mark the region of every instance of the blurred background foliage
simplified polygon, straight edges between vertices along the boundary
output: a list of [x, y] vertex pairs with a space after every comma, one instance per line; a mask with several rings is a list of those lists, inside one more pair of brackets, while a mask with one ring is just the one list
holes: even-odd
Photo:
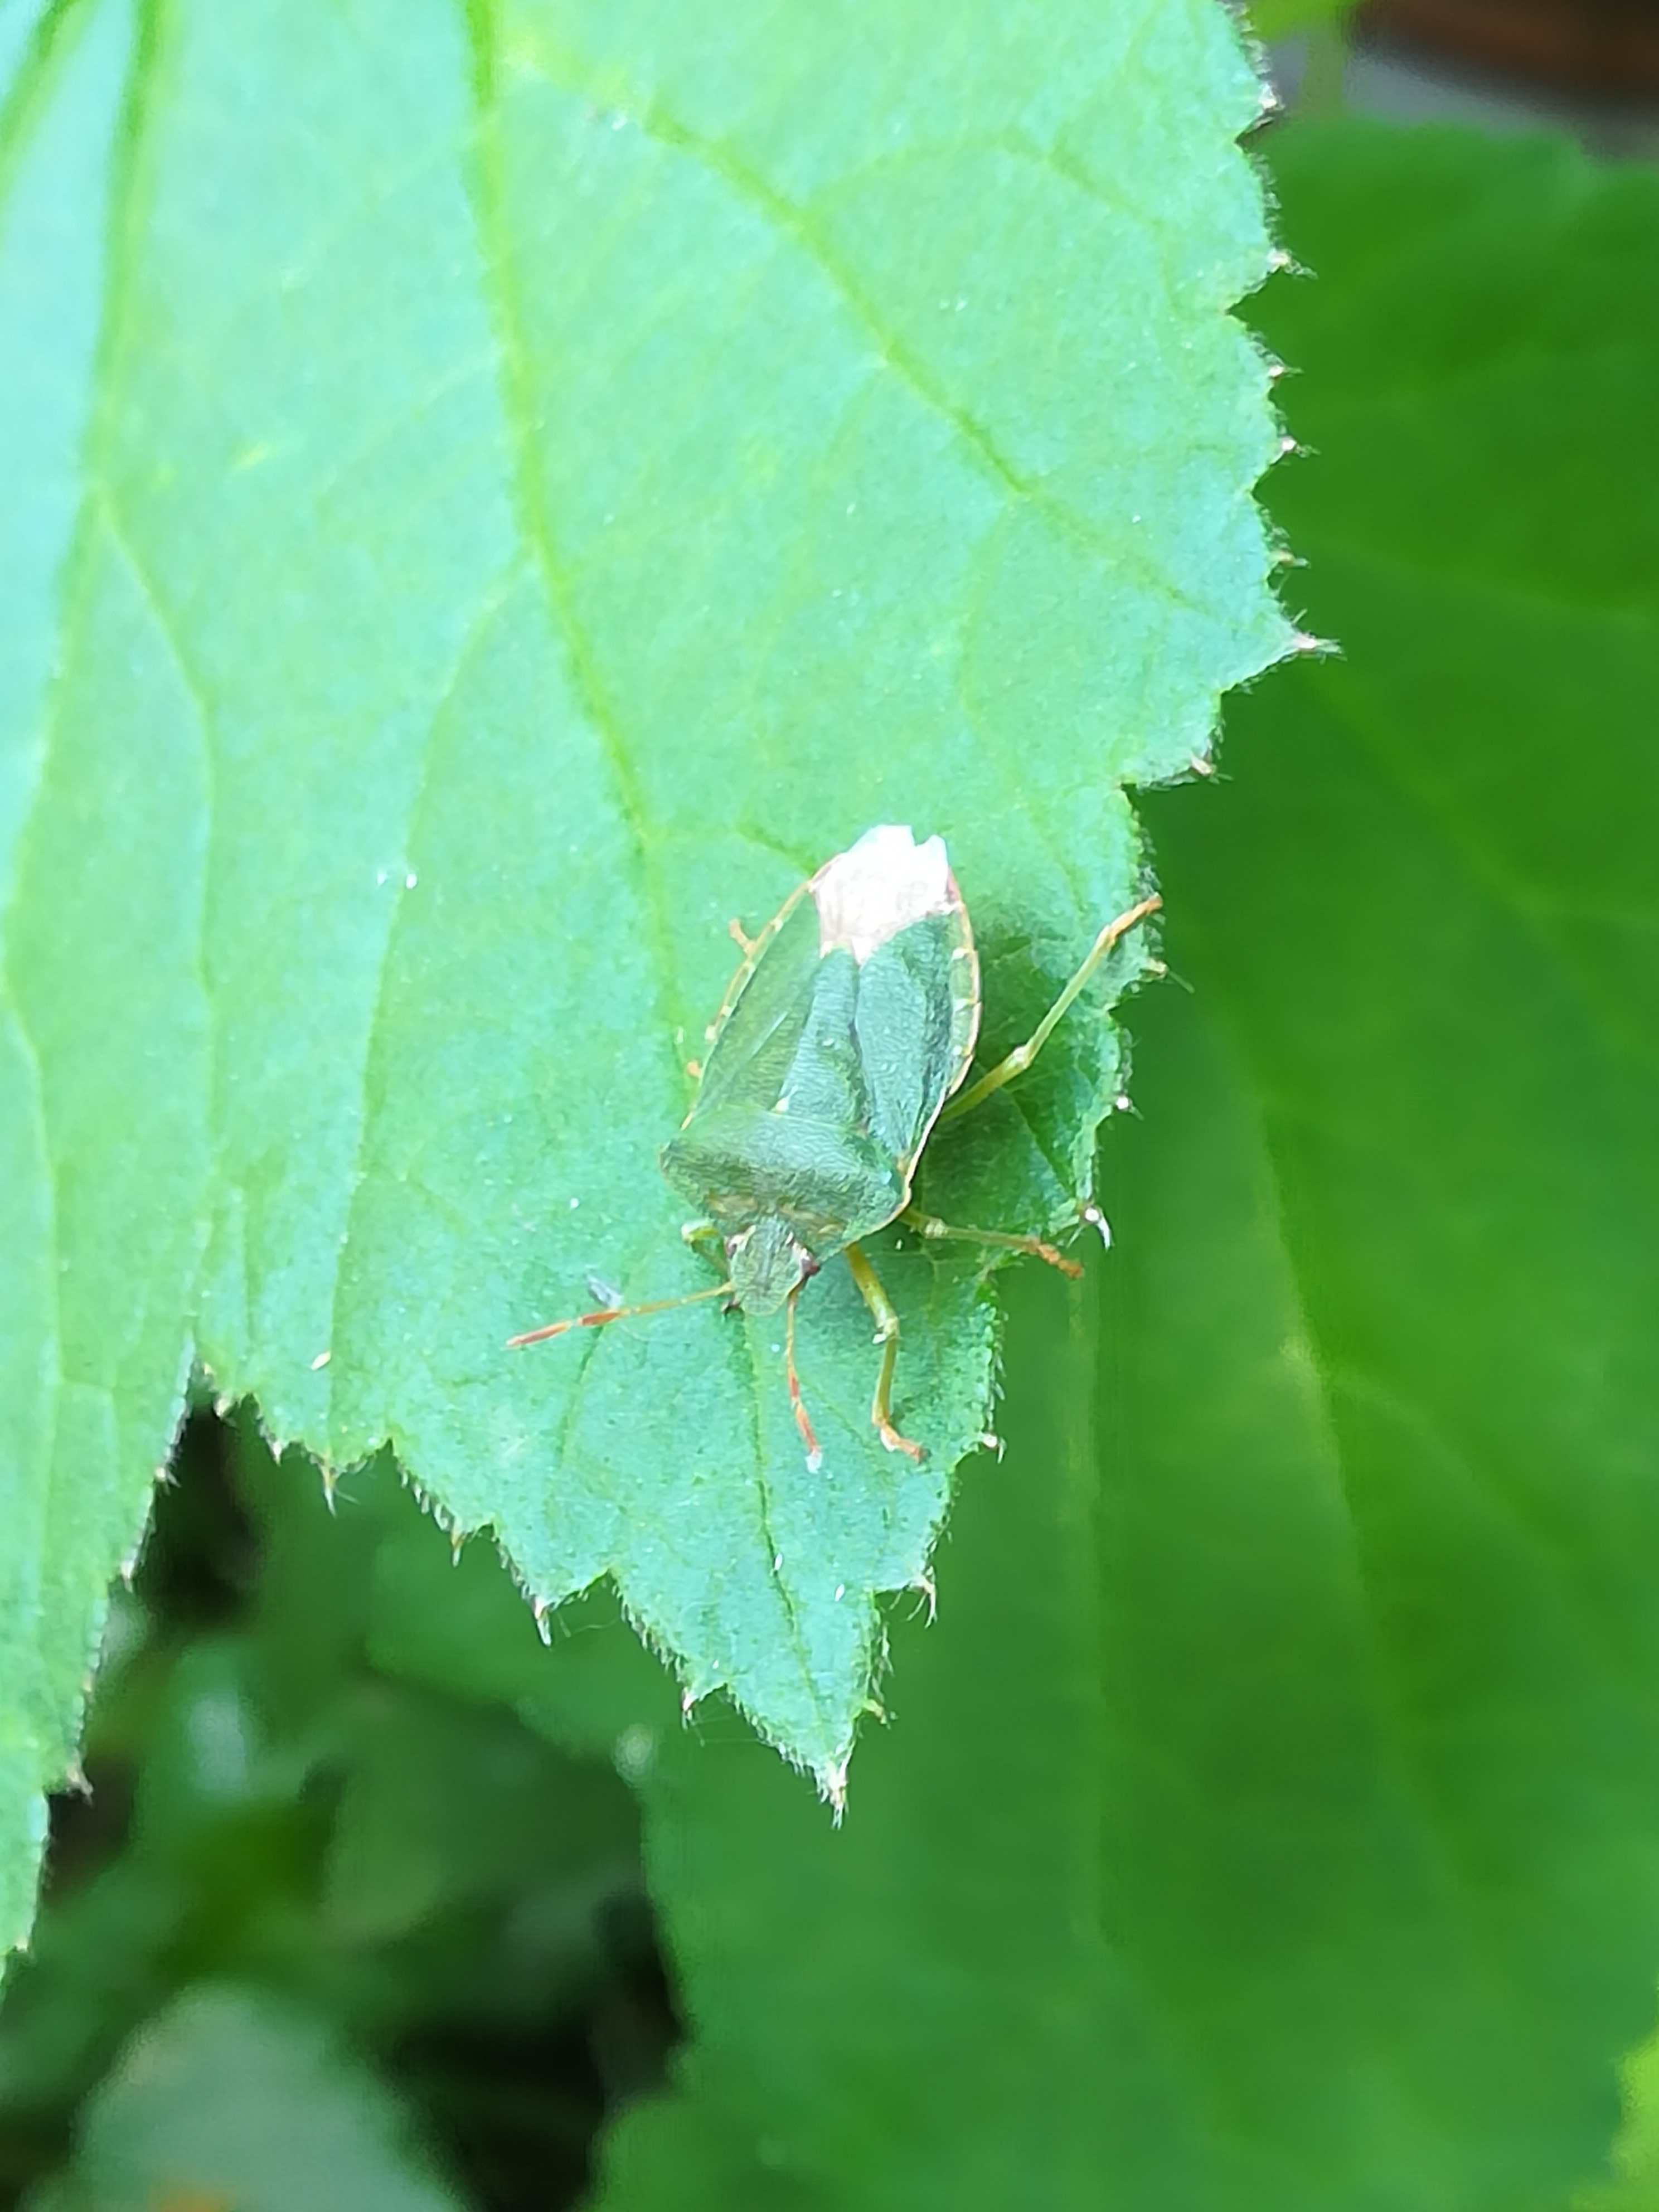
[[[1120, 1249], [1081, 1291], [1024, 1278], [1012, 1288], [1006, 1458], [970, 1465], [940, 1566], [941, 1620], [894, 1609], [893, 1716], [862, 1745], [844, 1830], [718, 1706], [683, 1721], [666, 1681], [601, 1600], [535, 1626], [484, 1540], [459, 1553], [384, 1462], [325, 1492], [314, 1470], [200, 1407], [112, 1629], [86, 1747], [86, 1789], [56, 1803], [46, 1910], [0, 2006], [0, 2198], [39, 2208], [837, 2205], [1636, 2212], [1659, 2203], [1649, 2057], [1659, 1935], [1659, 1510], [1651, 1334], [1659, 1221], [1652, 1131], [1658, 568], [1659, 180], [1508, 127], [1541, 111], [1623, 152], [1652, 145], [1648, 11], [1613, 4], [1334, 9], [1262, 2], [1287, 87], [1323, 113], [1263, 134], [1287, 247], [1318, 279], [1280, 278], [1249, 310], [1291, 377], [1286, 418], [1308, 452], [1272, 479], [1267, 502], [1300, 559], [1286, 595], [1343, 656], [1280, 672], [1231, 706], [1220, 786], [1150, 800], [1179, 981], [1135, 1002], [1137, 1115], [1111, 1132], [1103, 1170]], [[1357, 97], [1396, 109], [1465, 103], [1492, 132], [1383, 127], [1336, 111]]]
[[[643, 1895], [635, 1802], [611, 1765], [565, 1758], [502, 1706], [410, 1682], [372, 1664], [366, 1638], [378, 1557], [390, 1529], [449, 1547], [383, 1464], [349, 1479], [331, 1513], [314, 1468], [273, 1462], [255, 1435], [202, 1412], [191, 1421], [143, 1559], [112, 1628], [86, 1743], [87, 1791], [56, 1806], [49, 1905], [0, 2012], [0, 2137], [10, 2188], [61, 2156], [76, 2105], [93, 2094], [85, 2202], [146, 2205], [184, 2187], [200, 2156], [202, 2203], [326, 2203], [565, 2202], [580, 2185], [592, 2135], [606, 2106], [656, 2080], [677, 2028]], [[315, 2160], [315, 2197], [301, 2169], [274, 2166], [258, 2195], [241, 2192], [260, 2156], [213, 2164], [232, 2137], [216, 2112], [226, 2091], [248, 2079], [245, 2048], [280, 2054], [256, 2069], [270, 2102], [262, 2138], [307, 2159], [314, 2075], [338, 2071], [319, 2035], [373, 2062], [383, 2089], [359, 2126], [340, 2110], [349, 2167]], [[434, 2195], [407, 2145], [441, 2142], [464, 2196]], [[194, 2084], [161, 2114], [145, 2111], [132, 2086], [145, 2069]], [[512, 1615], [539, 1653], [527, 1611], [506, 1590]], [[204, 2012], [187, 2000], [205, 1987], [216, 1999]]]

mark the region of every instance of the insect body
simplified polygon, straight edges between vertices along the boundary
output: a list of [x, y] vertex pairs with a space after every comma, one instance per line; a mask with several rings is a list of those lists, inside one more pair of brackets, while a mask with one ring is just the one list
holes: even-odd
[[[899, 1218], [929, 1238], [955, 1238], [1034, 1254], [1073, 1274], [1077, 1267], [1039, 1238], [951, 1226], [917, 1213], [909, 1202], [916, 1162], [941, 1113], [967, 1111], [1027, 1066], [1107, 950], [1159, 902], [1152, 896], [1108, 926], [1033, 1037], [963, 1092], [981, 1019], [980, 972], [968, 915], [939, 837], [916, 843], [908, 828], [878, 824], [801, 885], [746, 951], [716, 1021], [693, 1107], [659, 1157], [666, 1178], [702, 1210], [686, 1234], [721, 1243], [729, 1279], [690, 1299], [722, 1296], [754, 1315], [786, 1309], [787, 1388], [811, 1467], [819, 1451], [801, 1397], [793, 1352], [795, 1302], [803, 1285], [831, 1256], [843, 1253], [875, 1321], [883, 1355], [871, 1416], [885, 1446], [920, 1458], [921, 1449], [897, 1431], [890, 1407], [899, 1323], [860, 1242]], [[603, 1309], [526, 1333], [514, 1345], [691, 1302], [683, 1298]]]

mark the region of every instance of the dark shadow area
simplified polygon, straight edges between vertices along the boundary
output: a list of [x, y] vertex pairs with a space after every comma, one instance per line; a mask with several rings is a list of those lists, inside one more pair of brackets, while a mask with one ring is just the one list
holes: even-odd
[[398, 2115], [414, 2160], [489, 2212], [574, 2204], [589, 2184], [597, 2135], [623, 2104], [659, 2085], [679, 2028], [642, 1881], [635, 1797], [611, 1766], [568, 1756], [501, 1705], [452, 1696], [375, 1663], [368, 1600], [382, 1544], [443, 1541], [388, 1467], [355, 1477], [331, 1515], [316, 1469], [295, 1453], [276, 1463], [256, 1437], [202, 1408], [188, 1421], [131, 1583], [115, 1590], [86, 1739], [85, 1784], [53, 1799], [44, 1901], [33, 1949], [13, 1965], [0, 2007], [0, 2205], [14, 2206], [70, 2156], [104, 2087], [189, 1991], [231, 1987], [255, 2018], [325, 2039]]

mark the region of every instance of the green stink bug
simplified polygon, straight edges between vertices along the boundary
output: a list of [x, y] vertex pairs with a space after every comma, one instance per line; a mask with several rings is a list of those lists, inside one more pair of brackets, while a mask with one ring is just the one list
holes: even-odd
[[871, 1417], [885, 1448], [921, 1458], [921, 1448], [895, 1428], [890, 1402], [900, 1324], [860, 1241], [900, 1218], [927, 1239], [957, 1239], [1035, 1255], [1074, 1275], [1078, 1266], [1036, 1237], [952, 1226], [918, 1212], [910, 1202], [915, 1164], [937, 1121], [969, 1111], [1030, 1065], [1099, 963], [1124, 934], [1160, 905], [1153, 895], [1108, 924], [1031, 1036], [964, 1091], [981, 1023], [980, 969], [968, 915], [939, 836], [917, 845], [908, 827], [878, 824], [802, 884], [752, 943], [740, 938], [744, 955], [716, 1018], [692, 1108], [659, 1157], [665, 1177], [702, 1210], [683, 1233], [722, 1245], [727, 1279], [684, 1297], [604, 1308], [546, 1325], [509, 1340], [512, 1346], [716, 1297], [760, 1316], [785, 1308], [787, 1387], [811, 1468], [822, 1458], [800, 1393], [794, 1355], [795, 1301], [802, 1286], [831, 1256], [844, 1252], [883, 1348]]

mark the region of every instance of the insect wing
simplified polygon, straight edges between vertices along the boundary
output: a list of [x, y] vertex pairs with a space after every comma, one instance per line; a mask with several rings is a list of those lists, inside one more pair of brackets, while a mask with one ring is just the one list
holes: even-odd
[[939, 838], [918, 845], [908, 829], [881, 824], [822, 868], [785, 903], [741, 964], [717, 1018], [698, 1092], [679, 1135], [665, 1148], [661, 1162], [671, 1180], [724, 1223], [775, 1210], [812, 1231], [811, 1249], [832, 1249], [891, 1219], [907, 1200], [912, 1168], [944, 1103], [969, 1068], [980, 1017], [979, 969], [967, 915]]
[[980, 1004], [977, 963], [966, 913], [958, 898], [951, 910], [920, 918], [879, 945], [859, 969], [855, 1031], [872, 1135], [908, 1178], [947, 1097], [960, 1084], [970, 1063], [977, 1033]]
[[772, 1104], [780, 1094], [811, 1017], [820, 952], [816, 915], [803, 884], [764, 929], [738, 969], [716, 1019], [698, 1091], [688, 1121], [739, 1098]]
[[872, 1114], [855, 1028], [860, 972], [849, 952], [839, 947], [821, 953], [810, 905], [792, 915], [745, 980], [721, 1029], [692, 1109], [659, 1157], [665, 1175], [729, 1235], [771, 1216], [782, 1219], [805, 1249], [821, 1257], [839, 1249], [848, 1237], [890, 1219], [904, 1201], [905, 1186], [890, 1151], [871, 1135]]

